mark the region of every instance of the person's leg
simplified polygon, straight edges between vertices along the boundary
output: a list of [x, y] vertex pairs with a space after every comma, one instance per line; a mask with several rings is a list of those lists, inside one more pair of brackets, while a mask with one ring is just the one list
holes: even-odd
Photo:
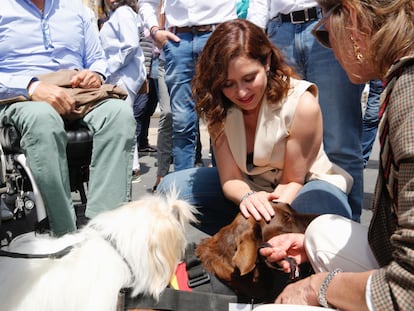
[[[159, 102], [160, 116], [158, 125], [157, 146], [157, 160], [158, 164], [157, 171], [157, 177], [163, 178], [169, 171], [170, 166], [171, 162], [172, 152], [172, 119], [171, 112], [170, 99], [167, 86], [165, 82], [165, 62], [160, 59], [158, 66], [158, 92]], [[156, 181], [156, 187], [160, 180], [160, 179]]]
[[[138, 146], [139, 145], [135, 144], [134, 149], [133, 161], [132, 172], [132, 182], [138, 182], [140, 179], [140, 166], [138, 150]], [[138, 94], [137, 94], [125, 86], [125, 85], [122, 80], [118, 80], [117, 84], [127, 90], [128, 94], [127, 98], [125, 100], [126, 104], [130, 106], [133, 110], [134, 108], [134, 104]]]
[[268, 27], [268, 35], [274, 44], [282, 50], [288, 61], [303, 78], [316, 84], [319, 89], [319, 98], [324, 124], [324, 135], [323, 140], [326, 152], [330, 160], [344, 169], [354, 178], [354, 184], [348, 199], [351, 206], [354, 220], [359, 221], [362, 209], [363, 197], [363, 163], [361, 143], [362, 129], [361, 94], [363, 89], [361, 85], [352, 84], [330, 49], [326, 49], [316, 42], [311, 32], [316, 21], [300, 24], [283, 23], [276, 20], [271, 20]]
[[18, 129], [21, 134], [21, 146], [25, 153], [28, 163], [43, 199], [48, 217], [50, 228], [54, 234], [59, 236], [76, 229], [75, 218], [70, 189], [68, 167], [66, 153], [67, 138], [62, 118], [58, 114], [49, 104], [42, 102], [22, 102], [3, 107], [0, 112], [0, 118], [3, 124], [12, 124]]
[[132, 163], [133, 159], [133, 150], [135, 143], [135, 134], [136, 124], [131, 107], [121, 100], [111, 99], [105, 101], [99, 106], [86, 115], [83, 120], [94, 133], [93, 140], [93, 148], [90, 169], [90, 176], [88, 190], [88, 200], [85, 216], [92, 217], [105, 210], [110, 210], [130, 200]]
[[309, 259], [315, 272], [332, 271], [336, 268], [340, 268], [345, 271], [352, 272], [360, 272], [378, 268], [379, 266], [374, 256], [368, 243], [368, 227], [346, 218], [335, 215], [322, 215], [313, 220], [305, 232], [305, 246], [307, 253]]
[[322, 214], [335, 214], [350, 218], [352, 217], [352, 213], [346, 193], [345, 193], [337, 187], [325, 181], [319, 180], [313, 180], [306, 183], [305, 184], [291, 204], [292, 208], [301, 213]]
[[138, 143], [140, 148], [147, 148], [151, 152], [155, 151], [154, 148], [149, 145], [148, 134], [150, 123], [151, 117], [154, 113], [155, 110], [158, 103], [158, 97], [155, 85], [154, 79], [148, 77], [148, 83], [149, 87], [148, 98], [144, 110], [142, 117], [141, 124], [141, 132], [139, 137], [139, 141]]
[[173, 146], [174, 170], [177, 171], [193, 167], [195, 159], [196, 127], [197, 123], [197, 116], [195, 112], [195, 105], [192, 96], [190, 83], [194, 73], [192, 46], [192, 40], [193, 34], [179, 34], [181, 40], [179, 43], [167, 42], [164, 48], [166, 63], [165, 69], [166, 71], [166, 83], [170, 92], [170, 98], [172, 117]]
[[331, 161], [347, 171], [353, 178], [354, 183], [348, 198], [352, 211], [352, 219], [356, 221], [360, 221], [363, 199], [363, 163], [361, 142], [362, 134], [362, 118], [361, 103], [362, 85], [356, 85], [351, 83], [346, 74], [334, 57], [332, 51], [318, 46], [319, 53], [310, 53], [309, 62], [313, 64], [308, 71], [308, 79], [318, 85], [320, 92], [319, 98], [324, 124], [324, 136], [323, 140], [326, 153]]
[[145, 109], [148, 99], [148, 94], [146, 93], [141, 93], [143, 94], [138, 94], [135, 99], [133, 105], [133, 113], [136, 123], [135, 136], [136, 134], [136, 143], [138, 146], [138, 150], [140, 146], [139, 144], [142, 132], [144, 115], [145, 113]]
[[195, 162], [196, 139], [198, 119], [195, 109], [195, 104], [192, 98], [191, 81], [195, 72], [195, 67], [198, 55], [201, 51], [211, 33], [194, 35], [191, 33], [176, 34], [181, 38], [180, 42], [176, 43], [170, 41], [165, 45], [164, 49], [166, 64], [166, 82], [170, 91], [173, 131], [173, 147], [174, 167], [175, 171], [193, 167]]
[[200, 214], [196, 215], [200, 223], [194, 225], [201, 230], [210, 235], [215, 234], [218, 230], [232, 221], [239, 211], [238, 207], [232, 202], [225, 198], [221, 186], [217, 169], [215, 168], [192, 168], [171, 173], [164, 177], [158, 186], [157, 192], [161, 194], [167, 194], [174, 186], [178, 193], [178, 198], [184, 200], [197, 207]]
[[364, 161], [364, 166], [366, 166], [370, 156], [373, 144], [374, 144], [378, 128], [379, 119], [380, 99], [380, 95], [382, 92], [382, 80], [371, 80], [369, 83], [369, 90], [368, 97], [364, 114], [362, 124], [362, 150]]

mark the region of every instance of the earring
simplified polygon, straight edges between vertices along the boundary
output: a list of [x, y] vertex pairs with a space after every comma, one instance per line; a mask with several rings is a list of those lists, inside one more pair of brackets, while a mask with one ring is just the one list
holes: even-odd
[[361, 52], [359, 46], [355, 40], [352, 35], [351, 35], [350, 39], [353, 45], [354, 51], [355, 56], [359, 64], [360, 63], [361, 65], [362, 61], [363, 63], [364, 57]]

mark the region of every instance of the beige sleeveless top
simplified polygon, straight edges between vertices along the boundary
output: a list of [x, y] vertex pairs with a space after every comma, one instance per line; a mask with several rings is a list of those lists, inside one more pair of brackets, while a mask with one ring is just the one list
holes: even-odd
[[[301, 95], [308, 90], [317, 97], [318, 93], [316, 85], [303, 80], [298, 80], [291, 78], [291, 86], [288, 95], [281, 103], [271, 104], [267, 103], [266, 99], [262, 102], [258, 118], [254, 145], [253, 164], [248, 166], [246, 162], [247, 158], [247, 151], [243, 115], [241, 110], [234, 106], [229, 109], [224, 124], [224, 129], [232, 154], [246, 181], [252, 189], [258, 191], [262, 190], [272, 192], [279, 182], [283, 170], [286, 142], [294, 115]], [[351, 176], [344, 170], [330, 161], [323, 149], [323, 144], [321, 144], [319, 153], [309, 172], [306, 177], [306, 181], [313, 180], [324, 180], [338, 187], [344, 192], [348, 194], [352, 188], [353, 180]]]

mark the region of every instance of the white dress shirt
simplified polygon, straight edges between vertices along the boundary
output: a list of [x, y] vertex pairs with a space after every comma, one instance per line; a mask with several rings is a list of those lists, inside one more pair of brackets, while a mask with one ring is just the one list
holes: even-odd
[[[191, 26], [215, 24], [237, 18], [236, 5], [236, 1], [211, 0], [164, 0], [164, 8], [166, 19], [166, 23], [167, 27], [172, 26], [182, 27], [187, 26]], [[155, 26], [159, 26], [158, 22], [157, 13], [160, 2], [159, 0], [138, 0], [140, 13], [144, 20], [146, 26], [150, 29]]]
[[251, 0], [247, 18], [248, 19], [263, 28], [265, 28], [269, 20], [273, 18], [279, 14], [288, 14], [292, 12], [297, 11], [303, 10], [306, 8], [316, 7], [318, 3], [314, 0], [255, 0], [252, 2]]
[[146, 72], [144, 64], [144, 55], [141, 47], [139, 34], [142, 26], [142, 21], [138, 14], [135, 13], [131, 7], [124, 5], [118, 8], [111, 14], [109, 19], [104, 24], [99, 34], [107, 59], [108, 66], [110, 74], [107, 78], [107, 83], [118, 84], [127, 90], [129, 95], [128, 101], [133, 103], [138, 92], [146, 78]]

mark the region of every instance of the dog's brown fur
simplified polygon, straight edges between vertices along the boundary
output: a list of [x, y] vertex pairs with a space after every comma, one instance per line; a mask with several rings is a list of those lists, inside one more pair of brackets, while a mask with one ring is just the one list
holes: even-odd
[[206, 238], [201, 241], [196, 250], [196, 254], [200, 259], [204, 267], [225, 283], [237, 293], [246, 297], [254, 297], [261, 300], [272, 300], [277, 293], [278, 281], [284, 275], [278, 270], [269, 268], [258, 256], [258, 249], [263, 242], [267, 242], [272, 237], [284, 233], [293, 233], [291, 232], [303, 233], [308, 225], [317, 215], [313, 214], [303, 214], [295, 212], [287, 203], [274, 202], [272, 205], [275, 211], [275, 215], [269, 223], [262, 220], [259, 222], [255, 221], [253, 217], [245, 218], [240, 212], [236, 217], [231, 224], [224, 227], [212, 237]]

